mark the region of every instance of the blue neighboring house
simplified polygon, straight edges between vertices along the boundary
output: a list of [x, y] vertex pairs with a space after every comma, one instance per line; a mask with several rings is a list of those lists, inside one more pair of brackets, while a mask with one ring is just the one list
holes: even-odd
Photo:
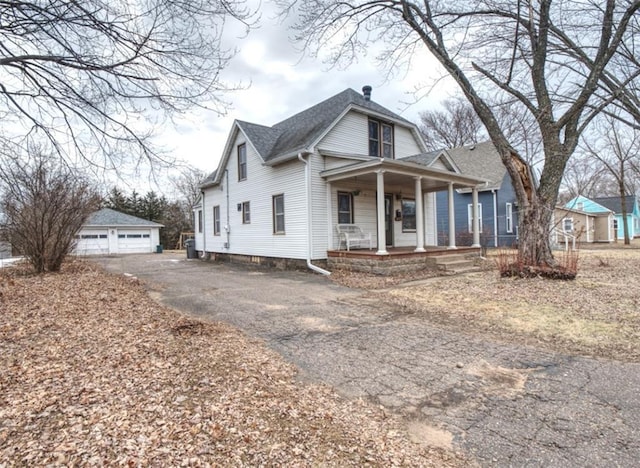
[[[478, 196], [481, 236], [481, 245], [490, 247], [515, 246], [517, 242], [517, 233], [518, 219], [516, 195], [506, 168], [491, 141], [450, 149], [445, 149], [431, 153], [433, 161], [429, 166], [434, 167], [452, 165], [462, 173], [486, 180], [486, 184], [479, 191]], [[456, 245], [470, 245], [472, 238], [472, 193], [470, 189], [456, 189], [454, 193], [456, 237]], [[438, 234], [438, 245], [447, 245], [449, 232], [448, 195], [446, 191], [436, 193], [436, 223]]]
[[[566, 203], [565, 207], [580, 210], [589, 213], [601, 213], [606, 211], [610, 211], [614, 213], [614, 229], [617, 239], [624, 239], [624, 225], [623, 221], [621, 197], [617, 196], [611, 197], [599, 197], [591, 199], [582, 196], [578, 196]], [[638, 202], [637, 197], [633, 195], [628, 195], [625, 197], [629, 234], [629, 238], [640, 237], [640, 208]]]

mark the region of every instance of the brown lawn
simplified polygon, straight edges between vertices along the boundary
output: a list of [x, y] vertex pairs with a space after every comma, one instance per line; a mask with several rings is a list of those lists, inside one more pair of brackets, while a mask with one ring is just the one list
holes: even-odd
[[68, 264], [64, 273], [41, 276], [20, 276], [18, 268], [4, 269], [0, 274], [0, 466], [87, 465], [166, 466], [319, 466], [459, 466], [467, 463], [455, 454], [414, 445], [398, 419], [363, 401], [344, 401], [327, 387], [297, 383], [295, 369], [259, 342], [251, 340], [230, 326], [193, 320], [154, 303], [135, 279], [110, 275], [84, 263]]
[[579, 252], [579, 269], [577, 279], [572, 281], [533, 279], [500, 278], [495, 267], [495, 256], [488, 258], [485, 271], [450, 277], [429, 278], [421, 282], [370, 293], [387, 303], [436, 323], [468, 333], [552, 349], [556, 351], [609, 358], [640, 363], [640, 249], [604, 249], [600, 250], [583, 250]]

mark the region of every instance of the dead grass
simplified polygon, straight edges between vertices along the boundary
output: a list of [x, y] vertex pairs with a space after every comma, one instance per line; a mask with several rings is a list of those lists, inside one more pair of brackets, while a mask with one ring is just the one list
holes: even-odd
[[640, 250], [585, 251], [580, 252], [580, 261], [577, 279], [572, 281], [549, 280], [538, 278], [524, 279], [500, 278], [496, 269], [466, 275], [444, 278], [435, 278], [419, 286], [401, 287], [378, 293], [379, 299], [434, 321], [469, 333], [494, 336], [506, 341], [538, 345], [564, 352], [611, 358], [640, 363], [640, 275], [637, 270], [640, 263]]
[[467, 463], [447, 450], [427, 449], [411, 442], [398, 420], [366, 402], [341, 400], [330, 388], [297, 383], [294, 368], [256, 341], [252, 341], [230, 326], [195, 320], [155, 304], [135, 279], [108, 275], [96, 268], [77, 262], [58, 275], [24, 276], [16, 268], [0, 274], [0, 461], [1, 467], [54, 465], [201, 466], [459, 466]]

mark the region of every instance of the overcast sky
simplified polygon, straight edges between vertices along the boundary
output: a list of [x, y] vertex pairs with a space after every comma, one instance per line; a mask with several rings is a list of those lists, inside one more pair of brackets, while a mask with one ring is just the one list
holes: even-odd
[[345, 70], [330, 69], [320, 60], [302, 56], [289, 39], [292, 32], [275, 17], [273, 7], [263, 2], [259, 28], [251, 31], [247, 37], [239, 37], [241, 30], [231, 27], [227, 28], [225, 39], [230, 44], [234, 44], [238, 52], [224, 72], [223, 79], [230, 84], [240, 82], [249, 87], [226, 95], [226, 99], [232, 106], [226, 116], [199, 111], [184, 116], [162, 132], [161, 144], [174, 148], [175, 156], [207, 172], [216, 169], [233, 121], [237, 119], [270, 126], [348, 88], [361, 92], [362, 86], [369, 84], [373, 87], [372, 99], [382, 105], [412, 121], [417, 121], [419, 112], [434, 106], [455, 91], [455, 86], [441, 84], [424, 99], [412, 105], [406, 104], [415, 101], [414, 92], [416, 88], [423, 87], [441, 73], [435, 60], [426, 53], [414, 62], [412, 69], [391, 81], [385, 80], [384, 72], [376, 68], [374, 52], [362, 58]]

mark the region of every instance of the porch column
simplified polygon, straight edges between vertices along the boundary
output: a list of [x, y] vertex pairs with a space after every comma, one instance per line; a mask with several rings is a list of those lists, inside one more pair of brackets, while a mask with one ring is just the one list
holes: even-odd
[[478, 200], [478, 190], [476, 186], [472, 190], [472, 222], [473, 240], [472, 247], [480, 247], [479, 225]]
[[[332, 201], [332, 187], [330, 182], [326, 182], [326, 202], [327, 224], [328, 235], [327, 238], [327, 250], [333, 250], [335, 247], [333, 229]], [[340, 245], [337, 249], [339, 250]]]
[[387, 255], [388, 253], [386, 249], [385, 216], [385, 203], [384, 180], [384, 170], [376, 171], [377, 179], [377, 230], [378, 248], [377, 255]]
[[455, 216], [454, 195], [453, 182], [449, 182], [448, 189], [448, 206], [449, 228], [449, 244], [448, 249], [456, 249], [455, 237], [456, 235], [455, 220]]
[[422, 177], [415, 177], [415, 198], [416, 206], [415, 204], [416, 226], [416, 245], [415, 252], [425, 252], [424, 243], [425, 245], [424, 227], [423, 198], [421, 181]]

